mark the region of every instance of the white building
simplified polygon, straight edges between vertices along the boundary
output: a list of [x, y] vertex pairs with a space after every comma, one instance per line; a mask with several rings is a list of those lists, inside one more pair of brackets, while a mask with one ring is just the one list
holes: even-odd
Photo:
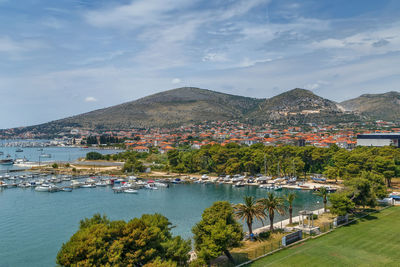
[[375, 133], [373, 134], [363, 134], [357, 135], [357, 145], [360, 146], [374, 146], [378, 147], [387, 146], [391, 146], [400, 147], [400, 133]]

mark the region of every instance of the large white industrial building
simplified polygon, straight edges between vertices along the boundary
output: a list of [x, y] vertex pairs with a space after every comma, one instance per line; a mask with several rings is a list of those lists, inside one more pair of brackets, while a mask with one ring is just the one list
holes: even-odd
[[357, 135], [357, 145], [360, 146], [374, 146], [378, 147], [387, 146], [391, 146], [400, 147], [400, 133], [375, 133], [373, 134], [363, 134]]

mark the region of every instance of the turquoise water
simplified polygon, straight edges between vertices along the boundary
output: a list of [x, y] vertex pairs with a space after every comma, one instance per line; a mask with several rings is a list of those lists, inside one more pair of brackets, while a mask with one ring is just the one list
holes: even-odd
[[[79, 220], [97, 213], [105, 214], [114, 220], [129, 220], [134, 217], [138, 217], [145, 213], [160, 213], [166, 216], [177, 227], [173, 228], [174, 233], [190, 239], [192, 226], [200, 220], [202, 211], [215, 201], [224, 200], [234, 203], [240, 203], [244, 195], [252, 195], [256, 197], [264, 197], [268, 191], [254, 187], [235, 188], [230, 185], [221, 185], [181, 184], [158, 190], [140, 190], [138, 194], [114, 194], [110, 188], [77, 189], [70, 193], [64, 192], [51, 193], [37, 192], [31, 189], [12, 188], [0, 191], [0, 266], [55, 266], [56, 255], [61, 246], [78, 228]], [[304, 209], [314, 209], [323, 207], [320, 198], [308, 191], [295, 191], [298, 196], [294, 204], [294, 212]], [[276, 193], [283, 195], [289, 191], [285, 190]], [[276, 221], [281, 220], [278, 215]]]

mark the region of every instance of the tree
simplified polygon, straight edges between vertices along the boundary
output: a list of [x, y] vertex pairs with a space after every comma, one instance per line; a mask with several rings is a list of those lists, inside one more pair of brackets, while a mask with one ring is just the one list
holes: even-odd
[[101, 153], [95, 152], [90, 152], [86, 154], [86, 160], [99, 160], [103, 159], [103, 155]]
[[268, 215], [270, 222], [270, 231], [272, 232], [274, 228], [273, 227], [275, 212], [277, 212], [282, 215], [284, 214], [285, 205], [284, 204], [284, 199], [275, 195], [275, 194], [270, 192], [267, 196], [268, 197], [260, 199], [259, 202], [263, 207]]
[[57, 169], [58, 168], [58, 164], [57, 163], [53, 163], [52, 166], [52, 168]]
[[323, 198], [324, 208], [324, 212], [328, 211], [327, 210], [327, 206], [328, 194], [328, 190], [324, 187], [320, 187], [316, 193], [319, 196]]
[[140, 266], [150, 263], [154, 264], [148, 266], [167, 266], [165, 265], [160, 265], [162, 262], [169, 263], [169, 266], [177, 265], [182, 266], [187, 265], [188, 253], [191, 249], [190, 240], [186, 241], [178, 237], [173, 237], [170, 231], [170, 223], [167, 218], [159, 214], [149, 215], [144, 215], [140, 218], [135, 218], [128, 222], [120, 221], [110, 221], [107, 217], [97, 214], [89, 219], [85, 219], [80, 222], [80, 228], [70, 239], [67, 243], [63, 244], [57, 256], [57, 264], [64, 266]]
[[245, 196], [244, 199], [244, 203], [240, 203], [234, 206], [235, 213], [238, 218], [244, 220], [245, 220], [249, 230], [249, 234], [252, 235], [253, 231], [252, 230], [252, 226], [254, 219], [257, 219], [261, 221], [266, 217], [263, 206], [258, 203], [257, 202], [254, 197], [250, 196]]
[[292, 224], [292, 220], [293, 206], [293, 202], [297, 195], [293, 192], [291, 192], [286, 196], [286, 200], [288, 203], [289, 219], [289, 224]]
[[234, 219], [234, 211], [230, 203], [223, 201], [219, 201], [214, 203], [211, 207], [205, 209], [202, 215], [202, 220], [195, 225], [192, 229], [194, 235], [195, 247], [198, 257], [208, 263], [213, 259], [217, 258], [223, 253], [227, 256], [230, 261], [235, 262], [228, 249], [239, 246], [241, 241], [243, 238], [243, 227]]
[[341, 216], [343, 216], [350, 212], [355, 208], [355, 204], [354, 203], [350, 198], [348, 192], [338, 192], [331, 194], [329, 198], [331, 203], [330, 210], [332, 213]]

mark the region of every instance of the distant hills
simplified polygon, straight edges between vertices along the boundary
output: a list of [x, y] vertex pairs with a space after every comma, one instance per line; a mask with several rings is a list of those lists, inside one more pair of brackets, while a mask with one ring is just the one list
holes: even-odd
[[358, 121], [362, 119], [378, 119], [391, 120], [398, 119], [400, 112], [400, 102], [399, 93], [394, 92], [378, 95], [364, 95], [338, 104], [330, 100], [321, 97], [308, 90], [297, 88], [267, 99], [258, 99], [221, 93], [209, 90], [190, 87], [183, 87], [162, 92], [118, 105], [39, 125], [23, 128], [27, 130], [54, 133], [70, 128], [77, 127], [92, 129], [120, 129], [158, 127], [173, 127], [206, 121], [229, 120], [238, 120], [252, 124], [272, 123], [286, 125], [299, 125], [307, 123], [332, 123]]
[[381, 94], [364, 94], [359, 97], [339, 103], [348, 111], [358, 112], [368, 118], [379, 120], [377, 119], [390, 120], [388, 121], [394, 120], [398, 121], [400, 118], [400, 93], [392, 91], [393, 92], [389, 92]]

